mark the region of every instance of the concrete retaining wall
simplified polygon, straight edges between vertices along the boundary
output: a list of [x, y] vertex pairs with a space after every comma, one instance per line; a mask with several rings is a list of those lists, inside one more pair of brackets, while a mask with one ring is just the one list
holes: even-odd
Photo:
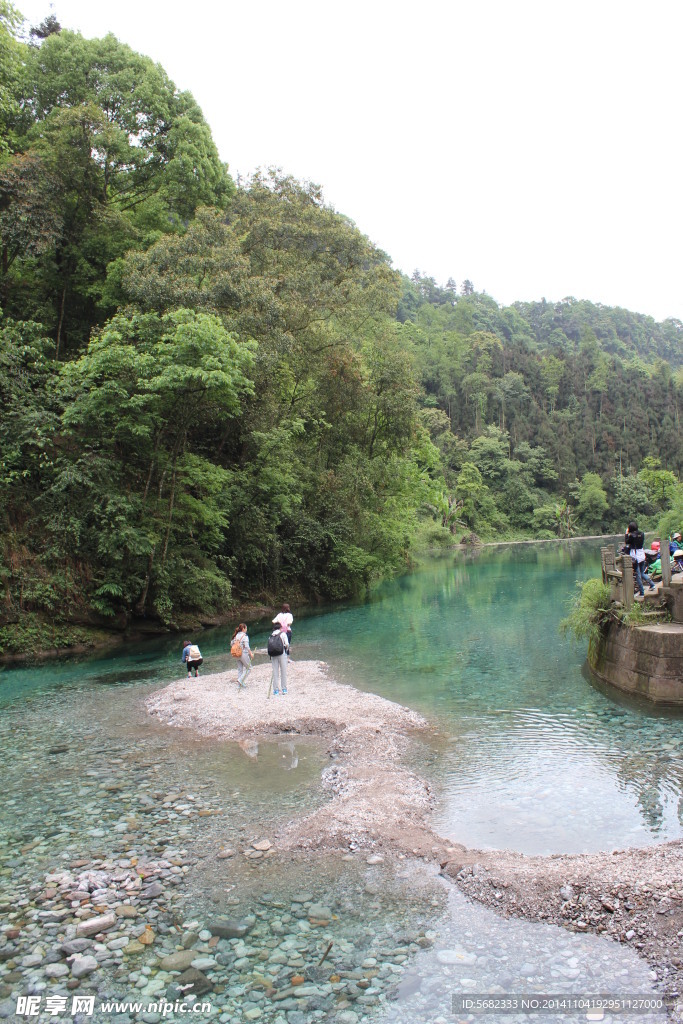
[[683, 625], [675, 622], [630, 628], [619, 623], [611, 622], [605, 637], [598, 650], [589, 654], [589, 664], [592, 670], [599, 678], [623, 691], [640, 695], [655, 702], [683, 705]]

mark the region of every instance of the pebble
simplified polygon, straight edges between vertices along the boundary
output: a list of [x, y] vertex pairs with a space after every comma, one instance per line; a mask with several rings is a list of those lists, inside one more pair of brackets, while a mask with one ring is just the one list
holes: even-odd
[[88, 937], [111, 929], [116, 926], [117, 920], [115, 913], [111, 913], [106, 915], [89, 919], [83, 922], [77, 926], [76, 936]]
[[211, 957], [198, 957], [191, 962], [191, 966], [197, 970], [203, 972], [216, 967], [217, 963], [215, 959]]
[[182, 971], [189, 968], [196, 956], [196, 952], [192, 950], [182, 950], [164, 957], [160, 960], [160, 968], [165, 971]]
[[85, 956], [76, 954], [71, 963], [71, 972], [74, 979], [79, 979], [95, 971], [98, 967], [98, 961], [94, 956], [90, 955]]
[[69, 973], [69, 967], [63, 963], [53, 963], [46, 966], [44, 970], [46, 977], [53, 978], [58, 978], [67, 976]]

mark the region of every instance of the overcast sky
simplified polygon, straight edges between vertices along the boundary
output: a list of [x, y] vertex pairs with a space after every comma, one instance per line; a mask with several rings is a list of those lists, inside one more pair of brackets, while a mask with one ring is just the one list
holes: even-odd
[[[681, 80], [683, 5], [679, 0], [469, 0], [346, 0], [342, 5], [311, 0], [218, 2], [207, 0], [55, 0], [54, 12], [62, 25], [92, 37], [111, 33], [161, 63], [179, 88], [191, 90], [202, 108], [220, 152], [235, 177], [269, 164], [322, 185], [327, 201], [348, 216], [408, 274], [417, 268], [444, 284], [451, 275], [460, 286], [465, 277], [505, 305], [517, 299], [558, 299], [571, 295], [664, 318], [683, 318]], [[14, 0], [30, 23], [37, 24], [51, 11], [47, 0]]]

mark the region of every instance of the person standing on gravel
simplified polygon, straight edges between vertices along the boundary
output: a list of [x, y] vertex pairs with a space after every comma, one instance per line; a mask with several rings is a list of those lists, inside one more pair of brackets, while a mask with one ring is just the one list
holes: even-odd
[[[247, 625], [244, 623], [239, 623], [233, 635], [231, 642], [231, 653], [237, 657], [237, 681], [238, 689], [246, 688], [246, 679], [252, 667], [251, 660], [253, 657], [247, 632]], [[239, 646], [241, 653], [236, 653]]]
[[288, 603], [282, 603], [281, 610], [272, 621], [274, 625], [285, 625], [287, 632], [288, 647], [291, 648], [292, 629], [293, 617], [290, 607]]
[[287, 694], [287, 665], [289, 646], [287, 634], [287, 627], [285, 623], [280, 623], [272, 633], [268, 640], [267, 651], [272, 667], [272, 676], [271, 683], [273, 690], [273, 695], [279, 695], [281, 687], [282, 695]]

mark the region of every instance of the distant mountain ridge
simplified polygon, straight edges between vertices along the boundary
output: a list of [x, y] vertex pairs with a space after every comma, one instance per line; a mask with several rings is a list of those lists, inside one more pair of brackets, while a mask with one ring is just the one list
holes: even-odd
[[650, 316], [633, 312], [620, 307], [613, 307], [568, 297], [554, 304], [543, 299], [537, 302], [515, 302], [512, 307], [530, 324], [538, 346], [545, 347], [563, 343], [576, 346], [587, 328], [591, 329], [605, 352], [626, 359], [634, 355], [644, 360], [663, 359], [675, 369], [683, 366], [683, 322], [671, 317], [659, 323]]

